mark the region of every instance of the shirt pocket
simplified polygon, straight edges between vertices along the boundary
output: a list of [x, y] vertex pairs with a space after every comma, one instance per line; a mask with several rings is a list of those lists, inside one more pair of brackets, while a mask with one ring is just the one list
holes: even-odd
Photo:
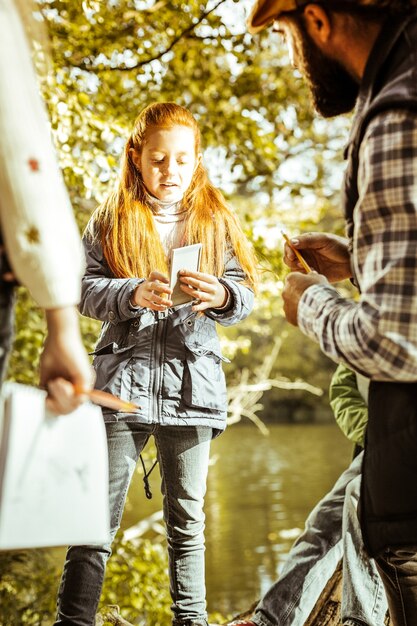
[[225, 376], [222, 367], [222, 362], [231, 362], [226, 357], [222, 356], [220, 349], [212, 348], [207, 348], [191, 341], [185, 343], [185, 364], [183, 384], [183, 400], [185, 404], [191, 407], [205, 408], [225, 411], [227, 404], [227, 398]]

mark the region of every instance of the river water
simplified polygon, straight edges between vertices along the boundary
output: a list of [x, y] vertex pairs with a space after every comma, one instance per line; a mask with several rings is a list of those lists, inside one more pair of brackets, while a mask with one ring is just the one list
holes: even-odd
[[[208, 492], [206, 499], [206, 559], [208, 608], [210, 612], [219, 611], [226, 615], [244, 610], [263, 593], [276, 578], [291, 545], [303, 527], [306, 516], [315, 504], [331, 487], [350, 460], [352, 448], [335, 425], [269, 425], [269, 436], [264, 436], [254, 425], [238, 424], [227, 429], [212, 445], [212, 465], [209, 472]], [[151, 501], [145, 500], [140, 477], [136, 477], [132, 486], [122, 526], [126, 528], [161, 508], [158, 471], [154, 471], [151, 482], [154, 497]]]

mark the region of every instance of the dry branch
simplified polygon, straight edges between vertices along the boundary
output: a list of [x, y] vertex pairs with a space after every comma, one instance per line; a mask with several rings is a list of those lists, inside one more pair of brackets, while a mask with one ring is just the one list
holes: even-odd
[[239, 383], [228, 390], [228, 423], [229, 425], [239, 422], [244, 416], [254, 423], [265, 436], [269, 432], [267, 428], [256, 414], [258, 411], [262, 410], [263, 406], [259, 401], [264, 393], [272, 388], [304, 390], [320, 397], [324, 392], [319, 388], [314, 386], [304, 381], [290, 381], [286, 378], [272, 379], [270, 377], [271, 372], [282, 345], [282, 337], [276, 339], [270, 353], [265, 359], [262, 365], [255, 373], [255, 380], [249, 381], [250, 373], [248, 369], [243, 369]]
[[160, 523], [163, 519], [163, 511], [161, 510], [142, 520], [136, 524], [126, 529], [123, 534], [123, 540], [128, 541], [138, 540], [144, 536], [148, 531], [152, 531], [158, 535], [165, 536], [165, 530], [164, 526]]

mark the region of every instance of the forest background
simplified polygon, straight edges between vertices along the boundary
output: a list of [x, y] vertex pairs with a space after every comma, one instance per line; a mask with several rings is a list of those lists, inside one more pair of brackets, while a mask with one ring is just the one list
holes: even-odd
[[[174, 101], [191, 109], [202, 129], [205, 165], [214, 184], [219, 186], [239, 216], [258, 253], [262, 268], [262, 281], [255, 311], [246, 322], [221, 333], [224, 354], [233, 361], [225, 369], [232, 398], [242, 384], [261, 390], [251, 404], [234, 413], [234, 421], [248, 417], [261, 425], [270, 422], [321, 422], [332, 419], [327, 400], [328, 382], [336, 366], [296, 329], [288, 325], [283, 316], [280, 294], [287, 271], [282, 262], [283, 242], [281, 228], [291, 235], [310, 230], [328, 230], [343, 234], [343, 219], [338, 202], [343, 168], [342, 150], [347, 138], [348, 119], [342, 118], [326, 121], [317, 117], [309, 103], [308, 91], [300, 74], [290, 66], [284, 44], [276, 33], [267, 32], [252, 38], [245, 30], [245, 18], [252, 1], [219, 0], [182, 2], [178, 0], [36, 0], [34, 18], [48, 28], [49, 46], [38, 44], [34, 28], [34, 56], [64, 176], [81, 233], [96, 206], [113, 187], [118, 175], [121, 150], [135, 117], [144, 106], [154, 101]], [[36, 384], [37, 365], [45, 331], [44, 318], [24, 289], [19, 289], [16, 325], [17, 330], [8, 376], [21, 382]], [[50, 599], [38, 589], [29, 590], [16, 570], [11, 578], [0, 577], [0, 605], [10, 608], [7, 624], [43, 624], [40, 615], [52, 612]], [[91, 319], [80, 318], [86, 349], [91, 350], [98, 336], [99, 324]], [[164, 556], [145, 543], [136, 566], [145, 563], [148, 549], [156, 569]], [[3, 555], [0, 565], [13, 570], [19, 557]], [[37, 595], [36, 611], [27, 595]], [[162, 614], [151, 623], [166, 624]], [[42, 552], [29, 558], [47, 559]], [[27, 555], [19, 561], [27, 565]]]

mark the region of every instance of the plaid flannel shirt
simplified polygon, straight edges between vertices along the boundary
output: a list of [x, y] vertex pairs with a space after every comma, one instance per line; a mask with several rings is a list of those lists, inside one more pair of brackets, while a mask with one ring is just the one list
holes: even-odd
[[298, 323], [304, 333], [319, 343], [323, 352], [335, 361], [343, 361], [356, 370], [376, 380], [411, 382], [417, 380], [417, 116], [411, 112], [394, 111], [376, 116], [370, 123], [363, 140], [359, 156], [358, 184], [359, 198], [354, 211], [355, 226], [352, 259], [352, 264], [361, 292], [359, 302], [345, 299], [330, 285], [314, 285], [305, 291], [300, 301], [298, 311]]

